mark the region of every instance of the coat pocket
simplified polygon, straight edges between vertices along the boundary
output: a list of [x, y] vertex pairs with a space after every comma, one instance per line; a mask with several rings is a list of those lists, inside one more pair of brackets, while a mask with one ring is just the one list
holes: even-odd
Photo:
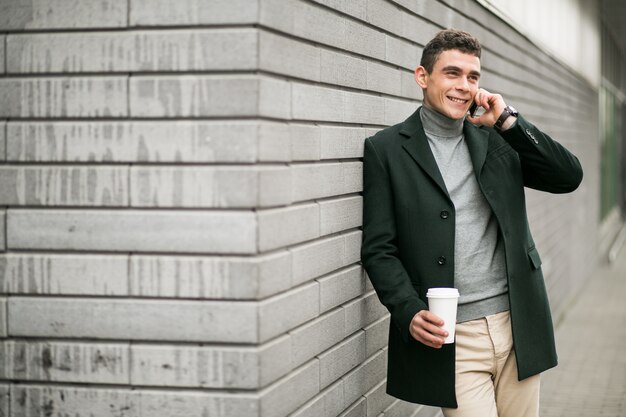
[[528, 251], [528, 256], [531, 263], [532, 267], [534, 270], [539, 269], [542, 263], [538, 252], [536, 248], [537, 247], [532, 246]]

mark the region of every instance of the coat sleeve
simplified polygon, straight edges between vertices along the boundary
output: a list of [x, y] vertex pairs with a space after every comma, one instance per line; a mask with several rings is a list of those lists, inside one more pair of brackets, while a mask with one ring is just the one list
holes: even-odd
[[518, 154], [521, 162], [524, 185], [530, 188], [553, 193], [565, 193], [574, 191], [582, 181], [583, 173], [581, 165], [578, 159], [564, 147], [531, 124], [520, 115], [514, 126], [500, 134]]
[[361, 253], [362, 262], [381, 302], [390, 311], [392, 323], [396, 326], [406, 343], [411, 338], [409, 331], [410, 322], [417, 312], [427, 309], [427, 305], [420, 299], [410, 280], [409, 276], [398, 255], [395, 212], [393, 204], [393, 191], [388, 173], [380, 159], [370, 139], [365, 140], [363, 174], [364, 178], [363, 199], [363, 237]]

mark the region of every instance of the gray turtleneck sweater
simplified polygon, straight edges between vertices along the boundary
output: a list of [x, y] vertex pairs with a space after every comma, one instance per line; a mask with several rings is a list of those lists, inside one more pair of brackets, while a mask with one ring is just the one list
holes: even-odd
[[455, 209], [455, 232], [454, 275], [455, 285], [460, 294], [457, 321], [464, 322], [508, 310], [508, 291], [503, 243], [499, 236], [497, 222], [491, 209], [481, 191], [475, 176], [468, 148], [463, 135], [463, 119], [454, 120], [422, 105], [420, 116], [430, 146]]

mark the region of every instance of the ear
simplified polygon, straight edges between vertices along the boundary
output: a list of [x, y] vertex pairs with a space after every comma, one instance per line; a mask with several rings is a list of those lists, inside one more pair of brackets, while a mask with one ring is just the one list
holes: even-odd
[[416, 82], [422, 89], [426, 89], [429, 75], [425, 68], [422, 66], [418, 66], [415, 71], [414, 73], [414, 77]]

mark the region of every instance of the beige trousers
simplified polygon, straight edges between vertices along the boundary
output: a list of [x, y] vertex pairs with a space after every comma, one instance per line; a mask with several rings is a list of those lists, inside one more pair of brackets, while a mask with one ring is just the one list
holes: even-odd
[[456, 377], [455, 384], [458, 409], [446, 408], [441, 409], [445, 417], [538, 417], [540, 376], [536, 375], [519, 382], [513, 345], [509, 311], [479, 319], [456, 324]]

